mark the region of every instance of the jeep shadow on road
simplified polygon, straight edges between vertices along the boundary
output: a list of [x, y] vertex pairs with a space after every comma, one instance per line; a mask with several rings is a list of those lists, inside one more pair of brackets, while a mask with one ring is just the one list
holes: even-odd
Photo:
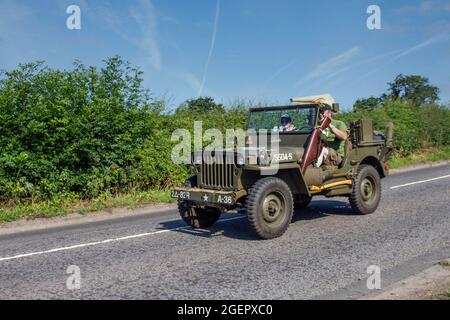
[[[261, 239], [257, 234], [250, 232], [250, 226], [246, 223], [241, 223], [247, 219], [244, 209], [241, 214], [224, 214], [219, 223], [209, 228], [200, 229], [188, 228], [179, 220], [162, 222], [160, 229], [165, 230], [169, 229], [180, 233], [207, 238], [211, 238], [221, 236], [242, 240], [248, 240], [252, 241]], [[313, 201], [308, 208], [300, 210], [295, 210], [292, 222], [294, 227], [303, 222], [326, 218], [326, 217], [335, 215], [350, 216], [354, 216], [351, 206], [345, 200], [341, 201], [333, 200], [321, 200], [319, 201]]]

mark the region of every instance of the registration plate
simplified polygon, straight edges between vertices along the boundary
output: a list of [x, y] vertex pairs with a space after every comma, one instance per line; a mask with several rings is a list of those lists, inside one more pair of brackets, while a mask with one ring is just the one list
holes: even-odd
[[172, 198], [174, 198], [184, 200], [189, 200], [190, 198], [190, 192], [186, 191], [182, 191], [172, 190], [171, 194]]

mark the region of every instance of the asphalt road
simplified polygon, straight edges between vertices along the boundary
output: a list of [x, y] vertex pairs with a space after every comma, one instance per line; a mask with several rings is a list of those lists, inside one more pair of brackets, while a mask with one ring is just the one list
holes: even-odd
[[[279, 239], [267, 241], [258, 240], [251, 234], [245, 216], [225, 216], [213, 229], [197, 231], [185, 227], [174, 210], [84, 224], [70, 225], [52, 229], [0, 236], [0, 299], [146, 299], [267, 299], [356, 298], [374, 293], [366, 288], [367, 266], [380, 265], [382, 287], [425, 269], [435, 261], [450, 257], [450, 165], [392, 175], [383, 181], [383, 197], [378, 211], [370, 216], [354, 216], [345, 198], [328, 199], [316, 198], [307, 211], [296, 213], [292, 224], [286, 235]], [[72, 264], [79, 267], [81, 278], [81, 289], [69, 290], [66, 284], [68, 277], [67, 270]]]

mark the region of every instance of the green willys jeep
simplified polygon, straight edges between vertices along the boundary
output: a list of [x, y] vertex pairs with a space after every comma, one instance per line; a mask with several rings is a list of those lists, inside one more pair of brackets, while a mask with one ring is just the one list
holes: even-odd
[[[195, 169], [196, 175], [187, 180], [183, 186], [172, 190], [172, 197], [178, 199], [178, 206], [181, 217], [189, 225], [195, 228], [206, 228], [215, 224], [223, 212], [235, 212], [238, 208], [246, 209], [249, 223], [258, 236], [266, 240], [282, 236], [290, 225], [295, 208], [300, 211], [308, 206], [313, 196], [338, 197], [348, 197], [352, 210], [357, 214], [370, 214], [376, 210], [380, 202], [381, 190], [380, 180], [389, 174], [388, 162], [392, 151], [393, 125], [389, 123], [385, 134], [373, 131], [371, 120], [364, 119], [351, 123], [348, 132], [349, 137], [345, 144], [345, 155], [340, 166], [319, 166], [318, 159], [327, 141], [322, 133], [332, 121], [328, 118], [321, 122], [319, 118], [320, 109], [325, 105], [331, 106], [334, 112], [339, 112], [339, 106], [330, 95], [291, 99], [292, 105], [250, 109], [248, 128], [253, 135], [247, 133], [244, 147], [238, 149], [208, 152], [193, 152], [192, 165]], [[279, 126], [281, 116], [287, 114], [291, 117], [296, 129], [290, 132], [280, 132]], [[263, 133], [268, 142], [263, 146], [254, 143], [263, 139]]]

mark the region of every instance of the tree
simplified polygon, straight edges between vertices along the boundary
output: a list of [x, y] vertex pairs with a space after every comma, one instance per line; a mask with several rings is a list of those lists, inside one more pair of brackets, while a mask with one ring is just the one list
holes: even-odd
[[399, 98], [404, 99], [410, 102], [413, 106], [418, 107], [425, 104], [432, 104], [439, 100], [439, 89], [435, 86], [429, 84], [429, 79], [418, 75], [412, 75], [406, 76], [399, 74], [392, 83], [388, 83], [389, 87], [388, 93], [382, 96], [384, 101], [387, 98], [391, 98], [395, 99]]
[[371, 96], [372, 97], [367, 98], [359, 99], [354, 103], [353, 108], [353, 109], [355, 112], [365, 110], [370, 110], [375, 108], [379, 106], [381, 102], [381, 100], [380, 98]]
[[218, 112], [220, 113], [225, 111], [224, 105], [215, 103], [214, 99], [210, 97], [200, 97], [196, 99], [191, 99], [186, 101], [177, 109], [177, 113], [183, 112], [194, 113], [207, 113]]

